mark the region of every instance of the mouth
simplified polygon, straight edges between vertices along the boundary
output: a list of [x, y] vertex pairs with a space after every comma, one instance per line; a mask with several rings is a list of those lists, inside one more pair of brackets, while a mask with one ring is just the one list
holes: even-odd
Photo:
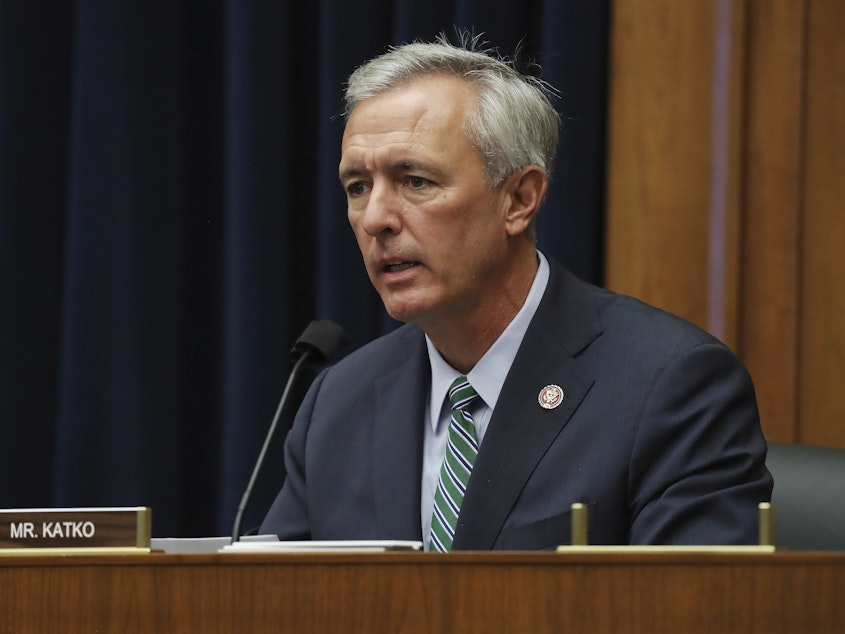
[[419, 262], [404, 261], [399, 262], [392, 262], [387, 264], [383, 266], [383, 270], [388, 273], [392, 273], [399, 272], [418, 266]]

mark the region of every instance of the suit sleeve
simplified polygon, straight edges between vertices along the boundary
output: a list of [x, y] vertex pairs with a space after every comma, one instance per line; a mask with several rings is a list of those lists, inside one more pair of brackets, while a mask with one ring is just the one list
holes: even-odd
[[295, 417], [294, 422], [285, 441], [284, 451], [286, 475], [285, 482], [260, 527], [260, 534], [277, 534], [281, 540], [311, 540], [311, 533], [306, 492], [305, 474], [306, 470], [305, 457], [307, 436], [313, 411], [322, 382], [326, 374], [325, 369], [315, 380], [309, 389]]
[[639, 420], [630, 464], [629, 493], [631, 520], [630, 544], [758, 544], [758, 503], [771, 500], [772, 479], [765, 466], [766, 444], [762, 434], [752, 381], [742, 363], [725, 347], [713, 342], [696, 346], [676, 357], [657, 374]]

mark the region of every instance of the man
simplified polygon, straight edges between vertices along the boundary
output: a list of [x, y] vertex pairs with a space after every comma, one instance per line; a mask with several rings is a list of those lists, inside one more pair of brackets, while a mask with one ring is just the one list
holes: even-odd
[[589, 506], [590, 544], [756, 544], [758, 503], [769, 500], [771, 487], [752, 383], [740, 361], [719, 341], [684, 321], [636, 301], [586, 284], [536, 250], [534, 223], [546, 191], [560, 123], [541, 85], [488, 54], [437, 41], [397, 47], [358, 69], [350, 78], [339, 177], [348, 197], [348, 215], [369, 276], [390, 315], [407, 324], [353, 353], [318, 376], [301, 406], [286, 443], [287, 479], [260, 530], [287, 539], [419, 539], [431, 550], [552, 548], [570, 541], [570, 506], [578, 501]]

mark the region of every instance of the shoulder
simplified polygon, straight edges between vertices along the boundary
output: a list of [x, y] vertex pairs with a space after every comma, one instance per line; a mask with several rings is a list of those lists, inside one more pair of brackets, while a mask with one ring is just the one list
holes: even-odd
[[548, 288], [549, 301], [544, 308], [544, 319], [551, 329], [558, 328], [561, 338], [568, 342], [567, 348], [572, 352], [588, 350], [591, 355], [599, 354], [602, 358], [613, 357], [613, 365], [633, 367], [642, 366], [664, 366], [680, 355], [700, 347], [732, 355], [726, 346], [717, 338], [700, 327], [681, 317], [632, 297], [584, 282], [556, 262], [552, 268], [553, 273]]
[[392, 371], [410, 361], [423, 357], [427, 362], [424, 334], [420, 328], [406, 324], [356, 349], [327, 369], [324, 373], [324, 379], [346, 385], [356, 385], [367, 379], [371, 380]]
[[598, 289], [595, 294], [595, 305], [602, 325], [609, 334], [619, 334], [627, 337], [644, 338], [655, 346], [672, 348], [678, 346], [705, 344], [723, 345], [715, 336], [689, 321], [679, 316], [630, 296], [617, 293], [604, 289]]

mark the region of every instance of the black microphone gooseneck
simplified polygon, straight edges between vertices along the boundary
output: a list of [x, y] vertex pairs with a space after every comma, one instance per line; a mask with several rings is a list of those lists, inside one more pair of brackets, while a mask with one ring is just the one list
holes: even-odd
[[292, 389], [302, 368], [306, 365], [320, 367], [329, 361], [339, 349], [347, 342], [347, 338], [341, 327], [330, 321], [323, 320], [311, 322], [296, 342], [291, 352], [291, 357], [295, 363], [287, 382], [245, 491], [238, 508], [232, 531], [232, 543], [239, 540], [242, 520], [256, 480], [264, 461], [266, 453], [275, 434], [275, 431]]

